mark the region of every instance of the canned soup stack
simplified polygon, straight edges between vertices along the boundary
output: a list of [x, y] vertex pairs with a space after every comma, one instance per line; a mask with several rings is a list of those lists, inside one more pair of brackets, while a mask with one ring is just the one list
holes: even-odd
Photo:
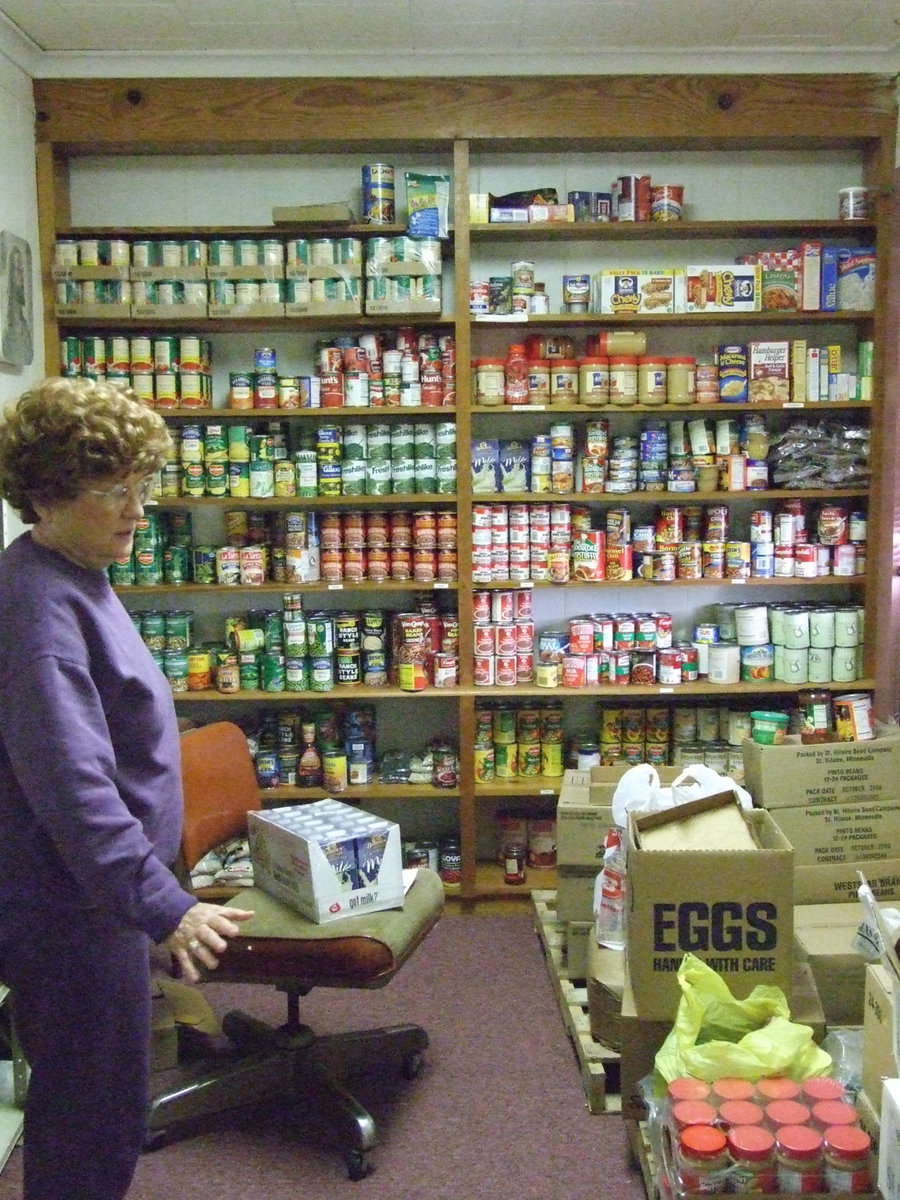
[[195, 334], [173, 335], [161, 333], [131, 335], [113, 334], [106, 336], [66, 336], [60, 341], [60, 374], [68, 378], [107, 379], [129, 385], [146, 404], [160, 408], [184, 407], [207, 408], [212, 405], [212, 346], [210, 340]]
[[564, 755], [563, 714], [561, 703], [551, 701], [543, 704], [476, 704], [475, 719], [474, 763], [476, 785], [500, 780], [541, 777], [558, 780], [563, 774], [565, 766]]

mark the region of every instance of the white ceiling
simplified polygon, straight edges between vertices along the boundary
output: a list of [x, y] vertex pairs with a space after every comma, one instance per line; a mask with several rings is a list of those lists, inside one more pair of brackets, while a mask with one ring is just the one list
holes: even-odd
[[31, 74], [49, 77], [200, 74], [213, 75], [317, 74], [328, 75], [524, 74], [773, 71], [866, 71], [895, 74], [900, 70], [900, 0], [626, 0], [0, 0], [0, 46]]

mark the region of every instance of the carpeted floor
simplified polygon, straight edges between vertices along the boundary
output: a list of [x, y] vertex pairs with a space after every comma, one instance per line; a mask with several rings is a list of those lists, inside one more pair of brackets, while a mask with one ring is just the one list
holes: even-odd
[[[631, 1162], [624, 1125], [617, 1115], [591, 1115], [585, 1106], [577, 1059], [566, 1035], [531, 916], [447, 915], [399, 976], [385, 990], [363, 993], [318, 990], [304, 1000], [303, 1017], [319, 1033], [410, 1021], [425, 1025], [431, 1039], [425, 1072], [412, 1082], [370, 1080], [356, 1090], [378, 1121], [382, 1142], [372, 1153], [375, 1173], [356, 1184], [347, 1179], [342, 1160], [298, 1128], [289, 1112], [260, 1108], [223, 1116], [199, 1133], [144, 1155], [127, 1200], [333, 1200], [338, 1194], [365, 1200], [452, 1200], [639, 1200], [645, 1195], [640, 1174]], [[204, 991], [218, 1014], [238, 1005], [278, 1024], [283, 1018], [283, 997], [268, 989], [210, 984]], [[13, 1200], [21, 1195], [21, 1151], [16, 1149], [0, 1177], [0, 1200]]]

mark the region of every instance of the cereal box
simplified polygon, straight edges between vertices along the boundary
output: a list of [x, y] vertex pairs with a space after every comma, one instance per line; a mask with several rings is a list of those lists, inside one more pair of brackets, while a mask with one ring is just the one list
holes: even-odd
[[789, 341], [755, 341], [750, 343], [749, 349], [748, 396], [751, 403], [774, 403], [785, 404], [790, 402], [790, 373], [791, 347]]
[[675, 298], [676, 276], [681, 274], [669, 268], [656, 270], [650, 267], [605, 269], [594, 277], [595, 307], [603, 314], [671, 313], [675, 312]]
[[686, 311], [715, 313], [736, 311], [749, 312], [761, 310], [761, 290], [762, 269], [758, 264], [691, 265], [685, 268]]

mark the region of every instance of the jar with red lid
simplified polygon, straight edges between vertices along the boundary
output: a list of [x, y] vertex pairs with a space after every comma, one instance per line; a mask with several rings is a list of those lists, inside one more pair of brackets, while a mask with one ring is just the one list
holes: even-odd
[[723, 1100], [719, 1105], [718, 1110], [719, 1119], [727, 1126], [741, 1126], [762, 1125], [766, 1119], [763, 1108], [751, 1100], [743, 1099]]
[[811, 1117], [810, 1109], [799, 1101], [792, 1099], [780, 1099], [771, 1101], [765, 1105], [765, 1118], [769, 1127], [776, 1130], [783, 1126], [808, 1124]]
[[666, 403], [667, 397], [667, 359], [661, 356], [648, 356], [639, 356], [637, 366], [638, 390], [637, 397], [639, 404], [646, 405], [661, 405]]
[[871, 1192], [873, 1187], [871, 1162], [872, 1148], [870, 1136], [858, 1126], [838, 1126], [825, 1130], [823, 1137], [824, 1163], [824, 1177], [828, 1192], [857, 1194]]
[[680, 1191], [698, 1194], [718, 1194], [726, 1190], [726, 1181], [729, 1164], [726, 1134], [718, 1126], [707, 1124], [688, 1125], [679, 1132], [676, 1148], [676, 1162]]
[[770, 1131], [758, 1125], [734, 1125], [727, 1132], [727, 1145], [732, 1164], [729, 1174], [729, 1190], [735, 1193], [773, 1194], [778, 1192], [779, 1185], [775, 1157], [775, 1137]]
[[765, 1101], [780, 1099], [797, 1099], [801, 1093], [801, 1088], [798, 1083], [786, 1077], [780, 1076], [762, 1077], [757, 1082], [756, 1087], [757, 1095]]
[[791, 1194], [802, 1194], [817, 1193], [824, 1190], [823, 1136], [808, 1125], [785, 1125], [776, 1132], [776, 1160], [779, 1191]]
[[609, 359], [609, 395], [610, 403], [622, 407], [636, 405], [638, 396], [638, 360], [637, 356], [621, 355], [611, 355]]
[[528, 387], [527, 404], [538, 406], [549, 404], [550, 399], [550, 360], [545, 358], [533, 358], [528, 361]]
[[803, 1082], [801, 1086], [801, 1097], [804, 1103], [812, 1106], [822, 1100], [846, 1100], [846, 1090], [843, 1083], [839, 1080], [828, 1076], [813, 1076]]
[[666, 399], [669, 404], [693, 404], [696, 400], [696, 359], [692, 356], [673, 356], [668, 359], [667, 368], [667, 390]]
[[706, 1100], [698, 1099], [688, 1099], [678, 1101], [671, 1106], [671, 1117], [677, 1129], [683, 1129], [693, 1125], [714, 1125], [717, 1119], [717, 1111], [713, 1104]]
[[754, 1084], [748, 1080], [729, 1076], [720, 1078], [712, 1082], [711, 1089], [714, 1099], [719, 1102], [729, 1100], [751, 1100], [755, 1094]]
[[841, 1125], [850, 1126], [858, 1123], [858, 1113], [852, 1104], [844, 1100], [829, 1100], [818, 1101], [814, 1103], [811, 1110], [813, 1127], [823, 1131], [829, 1128]]
[[801, 718], [800, 735], [802, 744], [820, 744], [829, 741], [834, 725], [832, 699], [831, 692], [823, 688], [808, 688], [798, 693], [798, 703]]
[[578, 401], [579, 378], [577, 360], [566, 358], [551, 359], [550, 368], [550, 404], [573, 405]]
[[579, 360], [579, 381], [578, 398], [581, 403], [587, 405], [606, 405], [609, 401], [609, 392], [610, 378], [609, 359], [605, 357], [586, 357]]
[[684, 1100], [706, 1100], [710, 1094], [710, 1085], [704, 1081], [691, 1076], [680, 1076], [669, 1082], [667, 1086], [667, 1094], [671, 1104]]
[[489, 406], [498, 406], [504, 404], [505, 392], [505, 359], [481, 357], [473, 360], [474, 380], [473, 396], [475, 404]]

